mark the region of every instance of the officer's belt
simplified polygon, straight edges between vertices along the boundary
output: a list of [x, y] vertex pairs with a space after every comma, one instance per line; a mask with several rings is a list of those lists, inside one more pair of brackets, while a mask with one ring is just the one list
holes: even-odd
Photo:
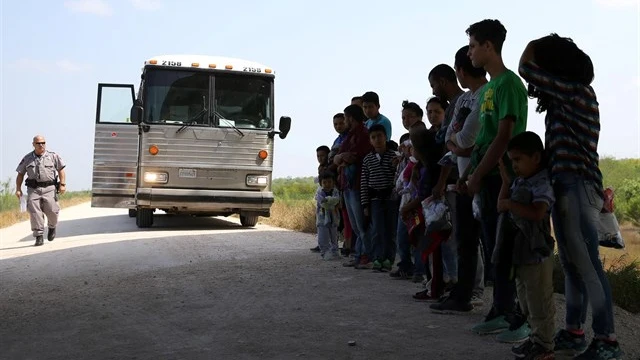
[[25, 183], [26, 186], [31, 188], [46, 187], [54, 185], [56, 185], [56, 182], [54, 181], [40, 182], [34, 180], [32, 181], [27, 180]]

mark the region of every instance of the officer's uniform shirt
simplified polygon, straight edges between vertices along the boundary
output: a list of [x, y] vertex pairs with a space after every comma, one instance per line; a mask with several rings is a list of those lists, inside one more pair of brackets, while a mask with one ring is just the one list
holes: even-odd
[[40, 156], [36, 155], [34, 150], [31, 152], [24, 156], [17, 168], [16, 171], [21, 174], [26, 174], [29, 179], [33, 179], [39, 182], [45, 182], [54, 181], [56, 176], [56, 172], [64, 169], [66, 165], [61, 157], [56, 153], [45, 150], [45, 152]]

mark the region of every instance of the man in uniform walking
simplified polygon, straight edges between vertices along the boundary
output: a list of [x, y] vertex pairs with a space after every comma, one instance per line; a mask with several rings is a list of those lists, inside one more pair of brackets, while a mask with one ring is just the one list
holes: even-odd
[[[46, 143], [43, 136], [38, 135], [33, 138], [34, 150], [23, 157], [16, 170], [18, 174], [16, 180], [16, 196], [20, 199], [23, 194], [21, 189], [25, 173], [27, 177], [25, 184], [27, 188], [27, 209], [30, 215], [31, 228], [36, 239], [35, 247], [43, 245], [44, 223], [44, 215], [46, 215], [48, 222], [47, 240], [53, 241], [55, 237], [59, 211], [60, 209], [57, 202], [57, 193], [63, 194], [66, 190], [65, 175], [65, 164], [63, 160], [58, 154], [46, 150]], [[57, 181], [56, 172], [59, 177], [59, 188]]]

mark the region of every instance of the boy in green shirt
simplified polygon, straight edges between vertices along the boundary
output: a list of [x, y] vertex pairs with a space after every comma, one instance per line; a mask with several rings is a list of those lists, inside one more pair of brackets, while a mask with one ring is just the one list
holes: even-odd
[[498, 215], [497, 208], [498, 197], [502, 182], [498, 168], [498, 163], [501, 158], [511, 167], [505, 154], [509, 140], [514, 136], [525, 131], [527, 118], [527, 90], [518, 76], [512, 71], [506, 68], [501, 57], [501, 50], [506, 37], [506, 28], [497, 20], [484, 20], [470, 26], [466, 31], [469, 37], [469, 56], [474, 67], [483, 67], [490, 75], [490, 80], [484, 87], [479, 96], [481, 130], [477, 136], [469, 167], [459, 182], [464, 188], [465, 182], [470, 195], [479, 195], [485, 256], [485, 279], [494, 279], [493, 304], [484, 322], [474, 327], [474, 331], [480, 334], [486, 334], [500, 332], [497, 339], [504, 342], [514, 342], [527, 339], [530, 331], [527, 325], [515, 324], [511, 328], [505, 316], [512, 314], [515, 309], [515, 284], [512, 276], [511, 249], [508, 245], [501, 249], [498, 262], [491, 265], [491, 259], [495, 244]]

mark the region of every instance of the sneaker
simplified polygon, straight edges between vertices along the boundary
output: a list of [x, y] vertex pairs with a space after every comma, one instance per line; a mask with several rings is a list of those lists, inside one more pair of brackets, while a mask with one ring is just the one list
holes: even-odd
[[382, 266], [381, 270], [384, 272], [392, 271], [391, 270], [393, 265], [391, 261], [387, 259], [382, 262]]
[[394, 271], [391, 271], [388, 275], [394, 279], [407, 279], [411, 278], [411, 274], [399, 268]]
[[506, 330], [497, 335], [496, 340], [503, 343], [518, 343], [524, 341], [528, 339], [531, 332], [529, 325], [525, 323], [518, 328], [514, 330]]
[[468, 313], [473, 310], [473, 306], [469, 303], [462, 303], [450, 297], [443, 301], [430, 305], [430, 308], [433, 313], [446, 314]]
[[341, 257], [336, 253], [328, 252], [323, 255], [323, 260], [328, 261], [332, 261], [337, 260]]
[[512, 347], [511, 349], [511, 353], [517, 358], [525, 358], [530, 351], [534, 344], [531, 340], [532, 339], [528, 339], [528, 340], [517, 346]]
[[42, 246], [43, 244], [43, 236], [41, 235], [37, 236], [36, 239], [35, 246]]
[[359, 263], [355, 265], [354, 269], [370, 269], [373, 267], [373, 263], [370, 261], [369, 260], [367, 256], [362, 256]]
[[599, 339], [593, 339], [586, 351], [579, 355], [573, 358], [575, 359], [584, 360], [617, 360], [622, 359], [623, 354], [617, 341], [610, 342]]
[[355, 267], [357, 263], [355, 259], [350, 259], [350, 260], [344, 263], [343, 264], [344, 267]]
[[315, 247], [310, 249], [311, 252], [314, 252], [319, 253], [320, 251], [320, 250], [319, 246], [317, 246]]
[[554, 338], [555, 346], [554, 351], [557, 355], [568, 356], [573, 356], [583, 352], [587, 349], [587, 343], [584, 335], [576, 335], [566, 330], [562, 329], [556, 333]]
[[412, 297], [417, 301], [437, 301], [438, 298], [434, 297], [429, 294], [429, 290], [424, 290], [419, 292], [418, 292]]
[[445, 284], [445, 286], [451, 282], [451, 277], [447, 274], [443, 274], [442, 277], [442, 279]]
[[477, 295], [473, 294], [470, 300], [471, 305], [479, 307], [484, 306], [484, 302], [482, 298]]
[[509, 323], [506, 321], [504, 316], [497, 316], [490, 320], [486, 320], [483, 322], [473, 327], [471, 330], [476, 333], [480, 335], [484, 335], [498, 333], [502, 332], [509, 328]]
[[382, 263], [378, 260], [376, 260], [373, 262], [372, 269], [375, 271], [382, 271]]
[[532, 344], [526, 347], [525, 352], [522, 357], [515, 354], [515, 348], [512, 348], [512, 352], [518, 358], [526, 360], [551, 360], [555, 359], [555, 355], [553, 351], [545, 348], [537, 343], [533, 343], [529, 340], [522, 345]]

